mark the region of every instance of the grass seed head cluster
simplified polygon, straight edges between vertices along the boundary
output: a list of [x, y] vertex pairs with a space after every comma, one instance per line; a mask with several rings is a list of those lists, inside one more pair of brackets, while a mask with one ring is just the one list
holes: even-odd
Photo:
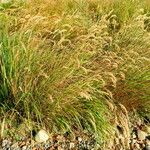
[[123, 3], [118, 0], [113, 0], [104, 2], [100, 0], [59, 0], [53, 1], [43, 0], [13, 1], [0, 4], [0, 114], [8, 117], [15, 118], [19, 123], [26, 120], [38, 126], [44, 126], [48, 128], [53, 132], [68, 131], [73, 132], [73, 128], [85, 129], [93, 133], [101, 139], [106, 138], [111, 131], [110, 124], [111, 112], [107, 107], [107, 101], [118, 103], [122, 103], [128, 111], [136, 110], [140, 112], [145, 112], [141, 115], [149, 114], [150, 94], [150, 46], [149, 42], [150, 38], [149, 29], [150, 17], [149, 19], [150, 8], [148, 8], [147, 1], [142, 2], [138, 0], [124, 0]]

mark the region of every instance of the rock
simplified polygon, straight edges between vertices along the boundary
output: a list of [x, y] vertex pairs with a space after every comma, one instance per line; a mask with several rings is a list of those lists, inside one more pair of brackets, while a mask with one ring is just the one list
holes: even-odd
[[135, 142], [134, 147], [136, 150], [140, 150], [140, 146], [137, 142], [136, 144]]
[[133, 133], [131, 137], [133, 138], [131, 139], [136, 139], [137, 138], [135, 133]]
[[11, 145], [11, 141], [6, 139], [2, 141], [2, 148], [4, 148], [9, 149]]
[[137, 130], [138, 139], [142, 141], [145, 140], [145, 139], [147, 135], [147, 133], [141, 130]]
[[10, 142], [7, 140], [3, 140], [2, 143], [2, 147], [4, 147]]
[[136, 139], [132, 139], [131, 142], [132, 143], [134, 144], [138, 141]]
[[26, 150], [27, 148], [27, 146], [23, 146], [22, 149], [22, 150]]
[[41, 130], [36, 134], [35, 139], [35, 141], [39, 143], [45, 142], [49, 139], [49, 135], [48, 134], [45, 130]]
[[81, 137], [77, 137], [77, 139], [80, 143], [82, 140], [82, 138]]
[[138, 125], [136, 126], [141, 126], [142, 125], [142, 121], [139, 117], [136, 124]]
[[70, 149], [74, 148], [75, 146], [75, 144], [71, 142], [70, 145]]

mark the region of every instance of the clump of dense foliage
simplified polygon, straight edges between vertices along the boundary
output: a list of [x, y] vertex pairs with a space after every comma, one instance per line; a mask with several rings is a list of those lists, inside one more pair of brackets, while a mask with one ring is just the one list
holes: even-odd
[[71, 131], [75, 128], [92, 132], [100, 138], [105, 138], [111, 131], [109, 119], [111, 118], [111, 113], [107, 107], [107, 102], [122, 103], [128, 111], [138, 110], [144, 116], [150, 112], [149, 106], [150, 102], [150, 36], [149, 32], [150, 26], [150, 16], [149, 18], [150, 9], [148, 6], [149, 1], [131, 0], [124, 0], [123, 2], [116, 0], [103, 2], [102, 0], [48, 0], [33, 0], [25, 2], [16, 1], [0, 4], [0, 114], [14, 119], [18, 121], [28, 120], [42, 126], [48, 127], [52, 132], [65, 131]]

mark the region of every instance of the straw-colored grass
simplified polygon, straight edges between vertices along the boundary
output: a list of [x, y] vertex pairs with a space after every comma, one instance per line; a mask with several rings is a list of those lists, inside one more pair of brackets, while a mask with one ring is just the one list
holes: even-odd
[[150, 46], [149, 42], [150, 38], [149, 29], [149, 10], [146, 0], [142, 3], [138, 0], [124, 0], [123, 3], [118, 0], [107, 1], [106, 4], [100, 0], [35, 0], [28, 1], [15, 1], [0, 4], [0, 102], [0, 114], [6, 116], [9, 121], [9, 116], [20, 122], [27, 120], [38, 126], [44, 126], [52, 132], [62, 132], [69, 131], [73, 132], [74, 127], [94, 133], [100, 139], [105, 138], [111, 131], [109, 120], [111, 116], [111, 112], [107, 109], [106, 101], [114, 101], [122, 104], [130, 111], [134, 110], [141, 111], [145, 110], [149, 113], [150, 93]]

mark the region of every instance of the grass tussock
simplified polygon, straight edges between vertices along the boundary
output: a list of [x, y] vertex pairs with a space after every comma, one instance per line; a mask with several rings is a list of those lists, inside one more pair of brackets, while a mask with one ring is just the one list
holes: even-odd
[[117, 103], [121, 103], [130, 111], [136, 110], [140, 112], [146, 110], [147, 115], [150, 111], [149, 107], [150, 101], [150, 57], [149, 10], [146, 0], [142, 2], [138, 0], [124, 0], [123, 3], [117, 0], [108, 1], [104, 3], [100, 0], [58, 0], [54, 1], [42, 0], [32, 1], [14, 1], [0, 4], [0, 115], [8, 115], [20, 121], [29, 120], [39, 126], [45, 126], [52, 131], [50, 132], [71, 131], [75, 128], [92, 132], [99, 138], [105, 138], [111, 131], [109, 120], [111, 117], [111, 113], [108, 109], [106, 103], [108, 100]]

